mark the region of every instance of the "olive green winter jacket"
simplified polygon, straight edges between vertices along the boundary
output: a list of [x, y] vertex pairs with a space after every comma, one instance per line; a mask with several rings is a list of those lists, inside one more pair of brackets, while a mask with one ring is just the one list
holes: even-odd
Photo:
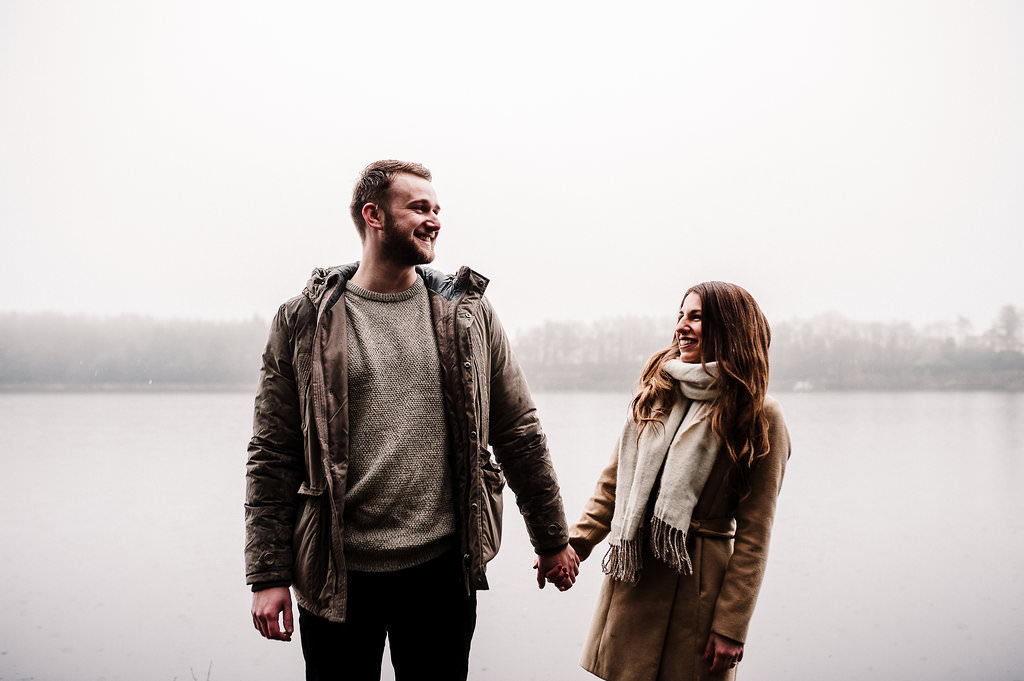
[[[248, 448], [245, 513], [247, 584], [291, 584], [301, 607], [334, 621], [344, 621], [346, 602], [343, 513], [348, 467], [348, 412], [346, 318], [342, 297], [348, 279], [356, 272], [358, 262], [341, 267], [315, 270], [302, 294], [282, 304], [273, 320], [263, 360], [254, 413], [253, 435]], [[427, 286], [442, 372], [442, 390], [449, 435], [456, 518], [467, 591], [487, 588], [485, 565], [499, 550], [501, 527], [501, 493], [507, 476], [536, 552], [551, 553], [567, 545], [568, 535], [558, 484], [532, 398], [506, 336], [484, 293], [488, 280], [464, 266], [454, 277], [420, 266], [416, 270]]]

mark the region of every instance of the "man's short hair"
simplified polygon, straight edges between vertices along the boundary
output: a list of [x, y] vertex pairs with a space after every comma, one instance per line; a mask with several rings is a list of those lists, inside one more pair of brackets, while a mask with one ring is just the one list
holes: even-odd
[[354, 188], [350, 210], [351, 216], [361, 238], [365, 238], [366, 224], [362, 216], [362, 207], [368, 203], [373, 203], [384, 209], [388, 190], [396, 176], [400, 173], [408, 173], [422, 178], [428, 181], [432, 181], [431, 172], [425, 167], [418, 163], [393, 160], [381, 160], [370, 164], [362, 171], [361, 175]]

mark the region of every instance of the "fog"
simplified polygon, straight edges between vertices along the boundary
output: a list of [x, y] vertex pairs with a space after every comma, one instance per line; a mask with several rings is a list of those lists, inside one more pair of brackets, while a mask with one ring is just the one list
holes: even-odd
[[[57, 314], [0, 313], [0, 391], [73, 390], [219, 391], [230, 390], [253, 392], [268, 329], [268, 322], [257, 317], [238, 322], [180, 321], [131, 316], [103, 318]], [[1024, 310], [1006, 304], [988, 329], [975, 329], [967, 318], [916, 326], [906, 322], [859, 322], [834, 314], [789, 320], [773, 325], [770, 390], [826, 391], [845, 390], [1024, 390]], [[534, 391], [597, 391], [628, 394], [650, 355], [664, 347], [676, 321], [671, 317], [622, 316], [589, 322], [565, 321], [540, 323], [513, 335], [511, 344]]]
[[[683, 290], [702, 279], [732, 280], [754, 293], [774, 327], [772, 390], [781, 394], [795, 443], [767, 582], [747, 678], [967, 678], [1005, 679], [1022, 666], [1015, 642], [1021, 587], [1011, 568], [1020, 562], [1024, 365], [1024, 125], [1024, 5], [1010, 1], [694, 2], [300, 2], [0, 0], [0, 393], [0, 528], [8, 586], [0, 677], [135, 679], [203, 677], [280, 678], [301, 669], [296, 646], [272, 648], [251, 631], [241, 564], [242, 470], [255, 380], [268, 321], [282, 301], [300, 293], [312, 268], [357, 260], [361, 246], [347, 213], [352, 184], [365, 164], [384, 157], [419, 161], [433, 170], [443, 224], [434, 266], [449, 273], [466, 264], [481, 273], [537, 396], [572, 520], [603, 465], [642, 360], [665, 342]], [[507, 509], [506, 539], [474, 646], [474, 678], [571, 678], [600, 573], [548, 607], [522, 580], [533, 557], [521, 525]], [[243, 393], [140, 394], [162, 390], [240, 389]], [[54, 387], [114, 394], [29, 394]], [[564, 675], [530, 676], [551, 660]], [[534, 627], [534, 612], [566, 626]]]
[[432, 168], [444, 218], [435, 266], [449, 272], [466, 263], [493, 280], [488, 293], [513, 332], [544, 322], [672, 313], [687, 285], [706, 278], [736, 281], [755, 294], [772, 320], [836, 311], [856, 319], [928, 321], [963, 316], [986, 328], [1003, 304], [1024, 305], [1020, 182], [1024, 152], [1021, 6], [1013, 2], [703, 3], [387, 3], [355, 3], [69, 2], [8, 0], [0, 5], [0, 310], [222, 319], [268, 318], [281, 301], [300, 292], [311, 267], [357, 260], [360, 246], [346, 210], [353, 181], [365, 163], [388, 156], [419, 161]]

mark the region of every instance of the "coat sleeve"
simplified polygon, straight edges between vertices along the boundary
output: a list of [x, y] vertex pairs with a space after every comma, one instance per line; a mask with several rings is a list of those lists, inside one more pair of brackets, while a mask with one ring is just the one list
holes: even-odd
[[593, 494], [584, 506], [581, 517], [570, 530], [569, 541], [581, 560], [585, 560], [593, 550], [609, 533], [614, 512], [618, 462], [619, 444], [617, 441], [611, 459], [600, 475]]
[[568, 541], [567, 525], [557, 479], [548, 450], [546, 437], [542, 429], [528, 386], [501, 324], [486, 298], [481, 308], [487, 317], [488, 338], [490, 355], [490, 443], [514, 494], [535, 551], [543, 554], [555, 552], [565, 547]]
[[736, 535], [733, 553], [729, 561], [717, 601], [711, 631], [741, 642], [745, 641], [749, 624], [763, 579], [777, 499], [790, 453], [790, 440], [779, 403], [772, 398], [766, 398], [766, 411], [769, 421], [770, 453], [758, 462], [751, 472], [751, 490], [749, 495], [738, 503], [736, 514]]
[[291, 583], [292, 537], [297, 494], [303, 475], [304, 463], [299, 402], [292, 359], [292, 338], [286, 305], [282, 305], [272, 323], [263, 359], [254, 410], [253, 434], [248, 446], [245, 509], [246, 540], [245, 551], [246, 579], [248, 584]]

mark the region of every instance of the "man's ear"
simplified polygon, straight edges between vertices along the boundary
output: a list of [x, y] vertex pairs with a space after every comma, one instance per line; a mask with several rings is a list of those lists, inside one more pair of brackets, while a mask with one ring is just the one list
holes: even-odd
[[361, 214], [364, 221], [368, 228], [379, 230], [383, 229], [382, 217], [382, 211], [378, 208], [377, 204], [371, 203], [367, 203], [362, 207]]

